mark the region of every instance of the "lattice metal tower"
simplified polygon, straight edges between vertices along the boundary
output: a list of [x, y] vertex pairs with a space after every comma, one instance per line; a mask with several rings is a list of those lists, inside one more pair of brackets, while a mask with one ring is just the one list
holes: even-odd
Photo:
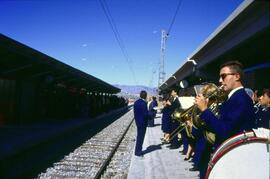
[[168, 35], [166, 31], [165, 30], [161, 30], [161, 43], [160, 56], [159, 71], [158, 87], [160, 87], [165, 81], [165, 76], [166, 74], [164, 70], [164, 66], [165, 52], [165, 48], [166, 42]]

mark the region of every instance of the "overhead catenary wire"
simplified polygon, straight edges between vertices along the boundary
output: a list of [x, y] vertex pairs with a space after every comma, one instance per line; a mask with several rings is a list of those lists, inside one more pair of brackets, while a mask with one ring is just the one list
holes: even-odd
[[99, 0], [100, 3], [103, 11], [108, 21], [113, 32], [117, 42], [126, 61], [133, 77], [133, 79], [136, 85], [137, 85], [137, 82], [135, 72], [133, 68], [132, 60], [131, 60], [130, 56], [129, 56], [123, 41], [118, 30], [115, 22], [111, 14], [107, 4], [106, 1], [107, 0]]
[[177, 7], [172, 20], [168, 29], [167, 34], [168, 35], [169, 35], [174, 23], [178, 12], [181, 6], [182, 2], [182, 0], [179, 0]]
[[164, 83], [165, 79], [165, 74], [166, 74], [164, 70], [165, 63], [164, 62], [165, 56], [165, 52], [166, 42], [169, 36], [173, 26], [178, 12], [181, 6], [182, 2], [182, 0], [179, 0], [178, 3], [176, 10], [174, 14], [171, 22], [167, 31], [166, 33], [166, 30], [162, 30], [161, 37], [161, 43], [160, 60], [159, 72], [158, 83], [158, 87], [159, 87]]

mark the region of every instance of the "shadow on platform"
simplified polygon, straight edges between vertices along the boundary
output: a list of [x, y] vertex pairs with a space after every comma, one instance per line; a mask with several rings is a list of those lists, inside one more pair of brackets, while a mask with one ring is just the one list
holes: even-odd
[[146, 148], [147, 149], [143, 151], [143, 154], [146, 154], [156, 150], [160, 150], [161, 149], [161, 145], [163, 144], [160, 144], [156, 145], [151, 145]]
[[161, 124], [155, 124], [152, 126], [146, 126], [148, 127], [152, 127], [161, 126]]

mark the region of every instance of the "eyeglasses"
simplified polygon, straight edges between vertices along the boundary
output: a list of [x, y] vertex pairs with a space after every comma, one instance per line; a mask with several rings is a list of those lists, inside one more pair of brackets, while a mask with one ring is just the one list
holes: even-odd
[[220, 78], [223, 80], [229, 75], [235, 75], [237, 73], [222, 73], [224, 74], [220, 74]]

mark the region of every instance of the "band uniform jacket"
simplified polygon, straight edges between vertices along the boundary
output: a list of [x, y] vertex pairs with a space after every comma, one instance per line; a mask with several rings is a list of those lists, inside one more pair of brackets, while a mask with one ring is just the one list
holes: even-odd
[[157, 101], [156, 102], [155, 100], [151, 102], [149, 106], [149, 117], [151, 118], [155, 118], [157, 111], [153, 108], [158, 106]]
[[134, 115], [135, 121], [137, 126], [145, 126], [147, 125], [148, 115], [147, 102], [142, 99], [138, 99], [134, 104]]
[[217, 138], [216, 145], [221, 144], [223, 141], [232, 136], [242, 132], [251, 130], [253, 125], [252, 124], [254, 120], [255, 116], [252, 100], [251, 99], [247, 94], [244, 89], [244, 88], [237, 90], [230, 98], [221, 105], [219, 118], [218, 118], [208, 109], [207, 109], [201, 113], [200, 118], [204, 120], [207, 126], [216, 134]]
[[172, 114], [177, 108], [181, 107], [178, 97], [176, 97], [169, 107], [170, 114]]
[[269, 124], [270, 125], [269, 123], [270, 119], [270, 108], [268, 107], [263, 108], [261, 107], [257, 113], [255, 115], [255, 128], [265, 128], [269, 129], [270, 128]]

